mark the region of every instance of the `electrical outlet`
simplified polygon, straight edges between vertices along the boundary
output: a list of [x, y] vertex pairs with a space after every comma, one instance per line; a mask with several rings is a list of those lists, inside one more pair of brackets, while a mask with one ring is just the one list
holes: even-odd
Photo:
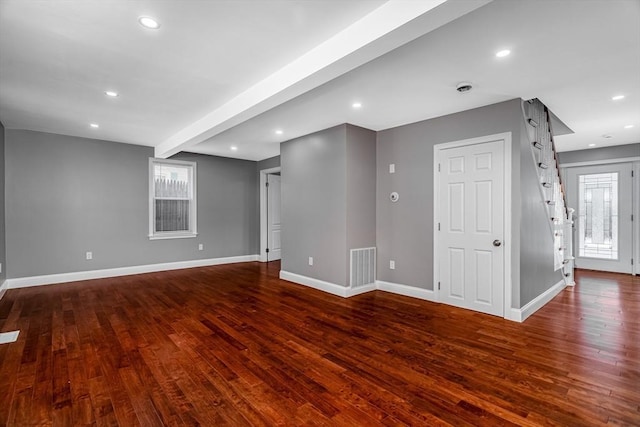
[[313, 266], [313, 257], [309, 257], [308, 262], [309, 266]]
[[199, 244], [198, 246], [198, 250], [201, 251], [204, 249], [204, 245], [203, 244]]
[[395, 173], [395, 164], [389, 164], [389, 173], [391, 174]]
[[389, 264], [389, 268], [392, 270], [396, 269], [395, 268], [395, 262], [394, 260], [390, 260]]
[[87, 253], [86, 251], [86, 260], [92, 260], [93, 258], [92, 252], [88, 251]]

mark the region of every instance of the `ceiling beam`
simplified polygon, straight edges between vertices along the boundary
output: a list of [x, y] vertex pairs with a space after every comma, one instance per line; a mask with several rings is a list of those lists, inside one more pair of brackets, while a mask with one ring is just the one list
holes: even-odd
[[155, 157], [166, 158], [204, 141], [264, 112], [286, 102], [417, 38], [442, 26], [455, 19], [488, 3], [493, 0], [391, 0], [381, 6], [305, 54], [170, 137], [155, 147]]

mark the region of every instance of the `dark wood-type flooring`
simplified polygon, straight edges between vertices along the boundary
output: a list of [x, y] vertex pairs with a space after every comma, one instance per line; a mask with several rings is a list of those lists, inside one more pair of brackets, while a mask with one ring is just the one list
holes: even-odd
[[339, 425], [346, 426], [413, 425], [421, 426], [540, 425], [584, 426], [597, 425], [640, 425], [640, 279], [632, 276], [578, 271], [576, 288], [569, 288], [522, 324], [487, 315], [378, 291], [344, 299], [277, 279], [278, 264], [247, 263], [123, 277], [8, 291], [0, 303], [0, 331], [20, 330], [18, 342], [0, 345], [0, 425], [19, 426], [48, 425], [118, 425], [122, 426], [197, 425], [207, 426], [280, 425]]

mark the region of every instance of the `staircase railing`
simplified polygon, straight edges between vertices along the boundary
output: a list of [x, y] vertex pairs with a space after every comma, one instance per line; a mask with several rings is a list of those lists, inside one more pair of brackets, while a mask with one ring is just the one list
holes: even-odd
[[572, 215], [573, 209], [568, 208], [565, 190], [560, 173], [556, 148], [554, 142], [550, 111], [538, 98], [523, 102], [523, 112], [527, 125], [527, 132], [531, 145], [531, 150], [539, 181], [542, 199], [545, 205], [553, 238], [554, 264], [555, 271], [561, 269], [566, 284], [574, 285], [573, 274]]

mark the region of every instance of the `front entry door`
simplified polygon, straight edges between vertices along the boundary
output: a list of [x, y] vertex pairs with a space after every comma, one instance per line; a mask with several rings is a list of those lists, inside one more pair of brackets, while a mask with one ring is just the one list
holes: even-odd
[[267, 260], [272, 261], [281, 259], [281, 176], [270, 174], [267, 177], [268, 188], [267, 186], [267, 201], [268, 247]]
[[440, 223], [437, 238], [439, 282], [439, 300], [444, 303], [494, 315], [504, 316], [504, 242], [504, 139], [476, 144], [439, 150], [437, 160], [439, 164], [437, 196], [438, 212], [436, 220]]
[[625, 273], [632, 273], [632, 180], [632, 163], [618, 163], [606, 165], [575, 167], [567, 168], [569, 206], [575, 209], [574, 229], [575, 233], [574, 247], [576, 268]]

